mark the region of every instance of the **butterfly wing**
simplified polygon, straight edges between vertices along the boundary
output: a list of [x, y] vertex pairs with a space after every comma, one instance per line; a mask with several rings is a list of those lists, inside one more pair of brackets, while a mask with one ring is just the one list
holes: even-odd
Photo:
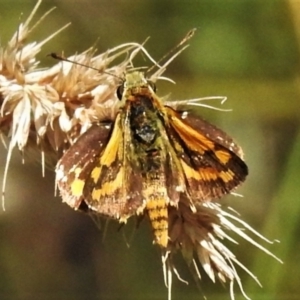
[[223, 132], [212, 125], [197, 117], [178, 112], [170, 108], [166, 107], [166, 111], [169, 119], [169, 128], [168, 132], [169, 138], [176, 152], [181, 164], [184, 175], [185, 173], [186, 189], [187, 193], [193, 201], [208, 201], [222, 196], [229, 193], [244, 180], [248, 172], [247, 167], [241, 157], [242, 153], [240, 148]]
[[136, 165], [132, 159], [135, 153], [132, 153], [130, 135], [130, 128], [123, 123], [126, 122], [126, 113], [122, 113], [117, 115], [108, 143], [101, 153], [98, 154], [95, 160], [91, 171], [86, 180], [83, 192], [85, 201], [90, 209], [105, 216], [125, 221], [129, 216], [133, 215], [142, 204], [142, 181]]
[[56, 183], [60, 191], [63, 201], [75, 209], [82, 208], [81, 206], [84, 205], [84, 198], [83, 191], [86, 179], [89, 175], [96, 162], [98, 156], [103, 150], [108, 142], [111, 131], [112, 123], [101, 123], [98, 125], [94, 125], [91, 127], [82, 135], [78, 139], [64, 154], [57, 164], [56, 169]]

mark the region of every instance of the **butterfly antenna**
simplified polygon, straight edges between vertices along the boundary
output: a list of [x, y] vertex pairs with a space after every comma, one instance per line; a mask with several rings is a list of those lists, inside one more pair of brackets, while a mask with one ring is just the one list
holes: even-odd
[[90, 69], [95, 70], [101, 73], [107, 74], [115, 77], [119, 79], [121, 79], [120, 77], [112, 73], [104, 71], [100, 71], [100, 70], [94, 67], [87, 65], [81, 63], [73, 60], [71, 60], [62, 56], [58, 55], [58, 54], [53, 52], [53, 53], [48, 54], [47, 56], [49, 56], [57, 60], [64, 61], [72, 63], [76, 65], [82, 66]]

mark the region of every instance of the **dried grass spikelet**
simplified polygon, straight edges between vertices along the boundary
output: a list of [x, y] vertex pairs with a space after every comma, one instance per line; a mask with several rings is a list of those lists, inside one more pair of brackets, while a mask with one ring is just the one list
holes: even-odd
[[240, 262], [234, 254], [224, 245], [224, 241], [228, 241], [236, 244], [238, 243], [230, 236], [233, 233], [244, 239], [254, 246], [282, 263], [283, 262], [254, 239], [251, 235], [268, 243], [274, 243], [261, 235], [243, 220], [239, 218], [236, 212], [229, 212], [218, 203], [212, 202], [205, 202], [200, 205], [198, 204], [195, 208], [191, 208], [188, 203], [180, 202], [178, 208], [169, 207], [169, 231], [170, 241], [168, 245], [168, 249], [162, 253], [162, 258], [165, 282], [169, 293], [169, 300], [171, 299], [172, 274], [175, 274], [180, 281], [187, 282], [181, 278], [176, 268], [173, 263], [173, 256], [179, 251], [188, 265], [196, 281], [201, 280], [201, 273], [199, 268], [200, 266], [214, 283], [217, 279], [223, 283], [229, 282], [230, 286], [230, 296], [232, 300], [235, 299], [233, 287], [234, 283], [237, 283], [242, 294], [246, 299], [250, 299], [243, 290], [243, 285], [236, 269], [236, 265], [249, 274], [261, 287], [261, 285], [256, 276]]
[[[34, 26], [30, 27], [31, 21], [41, 2], [39, 0], [29, 17], [18, 29], [6, 46], [0, 48], [0, 132], [3, 143], [5, 136], [9, 138], [8, 152], [2, 191], [4, 195], [8, 168], [13, 149], [17, 147], [22, 152], [31, 149], [40, 151], [42, 155], [42, 164], [44, 168], [44, 153], [53, 154], [57, 158], [83, 132], [94, 122], [105, 119], [112, 119], [115, 114], [115, 104], [117, 100], [115, 95], [116, 87], [121, 83], [117, 76], [121, 76], [130, 65], [133, 58], [141, 46], [136, 43], [129, 43], [120, 45], [101, 54], [95, 55], [96, 49], [91, 48], [80, 54], [69, 57], [69, 59], [91, 67], [89, 68], [66, 62], [60, 62], [48, 69], [36, 69], [39, 63], [36, 59], [36, 55], [41, 51], [43, 45], [68, 26], [68, 24], [40, 42], [26, 43], [27, 38], [32, 31], [52, 10], [44, 14]], [[122, 62], [114, 66], [109, 66], [113, 61], [122, 55], [125, 57]]]

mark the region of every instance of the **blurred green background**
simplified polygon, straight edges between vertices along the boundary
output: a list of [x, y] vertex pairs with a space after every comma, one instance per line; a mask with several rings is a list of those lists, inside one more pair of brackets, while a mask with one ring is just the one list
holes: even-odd
[[[177, 84], [164, 83], [158, 86], [160, 95], [171, 93], [174, 99], [186, 99], [205, 96], [224, 95], [228, 97], [225, 107], [234, 109], [231, 113], [218, 112], [203, 108], [200, 113], [234, 137], [244, 149], [250, 174], [244, 185], [238, 190], [244, 197], [228, 197], [222, 201], [240, 212], [242, 219], [272, 240], [277, 238], [281, 242], [265, 246], [284, 261], [283, 265], [238, 238], [240, 245], [229, 245], [239, 259], [257, 275], [263, 286], [261, 290], [243, 270], [238, 270], [249, 296], [253, 299], [300, 299], [300, 187], [300, 142], [299, 81], [300, 1], [252, 0], [193, 0], [183, 1], [133, 0], [121, 1], [95, 0], [75, 1], [71, 0], [49, 1], [44, 0], [37, 14], [35, 20], [54, 5], [58, 7], [31, 35], [32, 41], [39, 41], [68, 22], [73, 22], [71, 26], [45, 46], [39, 56], [42, 66], [49, 66], [57, 63], [46, 57], [49, 52], [64, 52], [67, 56], [86, 49], [97, 41], [97, 48], [102, 52], [124, 42], [143, 42], [148, 36], [152, 37], [145, 46], [155, 59], [159, 59], [181, 39], [190, 28], [198, 27], [197, 33], [190, 42], [190, 47], [169, 66], [165, 75], [174, 79]], [[20, 154], [16, 151], [9, 173], [6, 197], [6, 212], [0, 212], [0, 299], [91, 299], [167, 299], [167, 291], [164, 285], [159, 248], [152, 245], [152, 235], [145, 221], [135, 233], [128, 249], [123, 233], [118, 231], [118, 225], [110, 223], [103, 242], [103, 234], [87, 215], [73, 211], [54, 196], [54, 171], [48, 171], [44, 179], [41, 175], [41, 167], [28, 161], [22, 166]], [[203, 273], [202, 292], [198, 290], [184, 263], [179, 260], [179, 270], [182, 276], [191, 283], [187, 286], [174, 278], [173, 299], [203, 299], [203, 293], [209, 299], [229, 299], [228, 287], [211, 283]], [[5, 45], [17, 28], [18, 24], [28, 16], [36, 1], [16, 1], [0, 0], [0, 29], [1, 45]], [[2, 177], [7, 150], [0, 146], [0, 183]], [[236, 299], [242, 299], [236, 285]], [[129, 228], [127, 236], [132, 235]]]

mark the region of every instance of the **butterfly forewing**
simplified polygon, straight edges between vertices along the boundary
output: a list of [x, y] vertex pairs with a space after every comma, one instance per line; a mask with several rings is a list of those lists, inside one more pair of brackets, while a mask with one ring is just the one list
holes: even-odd
[[179, 113], [168, 107], [167, 112], [170, 125], [170, 139], [180, 161], [186, 178], [186, 190], [194, 202], [211, 200], [227, 194], [243, 181], [248, 173], [247, 166], [240, 157], [241, 151], [239, 147], [220, 130], [206, 122], [194, 116]]
[[64, 202], [65, 202], [75, 209], [81, 208], [80, 207], [84, 198], [83, 192], [86, 181], [93, 169], [99, 157], [109, 140], [112, 124], [110, 123], [102, 123], [98, 125], [94, 125], [90, 128], [81, 136], [78, 139], [64, 154], [58, 163], [56, 169], [56, 182]]
[[124, 125], [124, 118], [122, 114], [118, 114], [112, 132], [111, 137], [105, 149], [99, 154], [89, 175], [86, 180], [84, 189], [85, 201], [90, 209], [103, 215], [112, 218], [125, 220], [130, 216], [135, 213], [138, 208], [142, 206], [142, 182], [140, 177], [140, 173], [134, 160], [134, 154], [131, 149], [130, 144], [130, 140], [127, 140], [127, 131]]

